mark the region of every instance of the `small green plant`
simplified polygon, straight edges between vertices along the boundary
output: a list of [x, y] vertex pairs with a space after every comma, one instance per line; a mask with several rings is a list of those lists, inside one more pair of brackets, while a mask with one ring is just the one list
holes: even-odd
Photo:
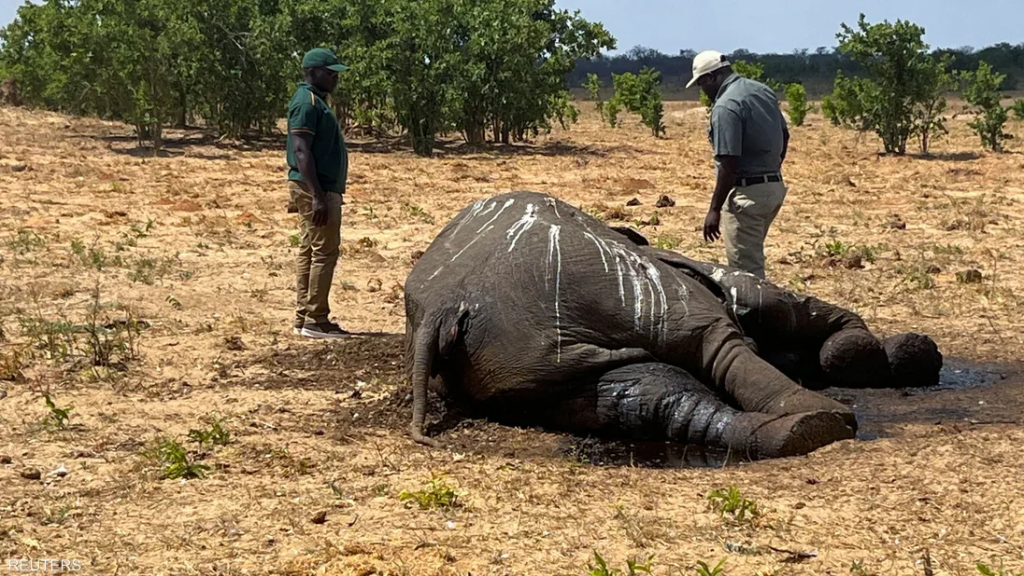
[[1024, 120], [1024, 98], [1017, 98], [1013, 103], [1010, 108], [1014, 113], [1017, 120]]
[[605, 117], [604, 102], [601, 100], [600, 95], [601, 83], [597, 74], [593, 73], [588, 73], [587, 81], [582, 86], [587, 90], [589, 97], [595, 101], [595, 108], [603, 118]]
[[[619, 569], [609, 567], [606, 560], [595, 550], [594, 553], [595, 563], [588, 563], [589, 572], [587, 576], [615, 576], [624, 573]], [[648, 558], [642, 565], [636, 558], [631, 558], [627, 560], [627, 576], [636, 576], [637, 573], [651, 574], [653, 558]]]
[[680, 238], [673, 236], [659, 236], [654, 243], [655, 247], [667, 250], [674, 250], [682, 243]]
[[723, 518], [727, 515], [732, 516], [733, 520], [740, 522], [746, 520], [748, 516], [757, 516], [759, 513], [756, 503], [743, 497], [739, 489], [734, 486], [731, 486], [726, 489], [719, 489], [710, 493], [707, 497], [713, 509], [719, 512]]
[[410, 214], [421, 219], [425, 222], [432, 225], [435, 221], [434, 217], [425, 211], [421, 206], [411, 205], [409, 208]]
[[918, 290], [932, 290], [936, 285], [934, 278], [929, 274], [924, 266], [920, 264], [908, 266], [902, 264], [896, 267], [896, 272], [904, 277], [904, 281], [912, 288]]
[[719, 576], [723, 574], [723, 566], [726, 560], [724, 558], [712, 569], [705, 561], [697, 561], [698, 566], [694, 569], [699, 576]]
[[225, 446], [229, 444], [231, 439], [230, 434], [222, 425], [223, 420], [215, 418], [212, 416], [207, 419], [207, 423], [211, 426], [209, 429], [189, 429], [188, 438], [192, 441], [197, 443], [200, 448], [206, 444], [213, 445]]
[[874, 572], [870, 571], [864, 567], [862, 561], [858, 560], [852, 562], [850, 569], [851, 576], [875, 576]]
[[842, 258], [851, 250], [851, 246], [844, 243], [840, 240], [834, 239], [823, 246], [828, 257], [837, 258]]
[[301, 242], [301, 238], [299, 234], [294, 234], [289, 237], [289, 242], [290, 246], [294, 248], [300, 246]]
[[1018, 573], [1005, 571], [1001, 565], [997, 572], [995, 571], [984, 563], [979, 562], [976, 566], [977, 571], [984, 576], [1024, 576], [1024, 573]]
[[159, 438], [156, 449], [146, 454], [152, 459], [158, 461], [161, 467], [161, 476], [166, 479], [187, 479], [194, 478], [203, 479], [210, 466], [195, 461], [190, 458], [186, 449], [173, 439]]
[[461, 506], [458, 500], [460, 496], [454, 489], [447, 484], [443, 476], [437, 476], [432, 473], [430, 482], [424, 489], [413, 492], [404, 490], [398, 495], [401, 501], [413, 500], [417, 503], [421, 509], [433, 509], [438, 508], [445, 509], [449, 509]]
[[44, 398], [47, 408], [51, 411], [47, 421], [59, 429], [67, 429], [70, 418], [70, 414], [73, 410], [72, 406], [61, 408], [57, 407], [49, 394], [45, 393]]
[[789, 115], [791, 122], [794, 126], [803, 126], [806, 116], [810, 110], [805, 87], [802, 84], [794, 83], [788, 85], [786, 89], [786, 99], [789, 105], [788, 115]]
[[7, 243], [8, 247], [17, 255], [22, 256], [34, 251], [44, 249], [47, 245], [46, 238], [29, 229], [21, 229], [17, 231], [17, 236]]

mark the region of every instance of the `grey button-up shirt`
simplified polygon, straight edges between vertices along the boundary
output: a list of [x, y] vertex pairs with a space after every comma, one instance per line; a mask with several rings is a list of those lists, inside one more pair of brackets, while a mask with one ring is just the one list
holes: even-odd
[[788, 129], [777, 99], [773, 91], [763, 83], [753, 81], [734, 73], [725, 80], [713, 105], [710, 118], [709, 137], [715, 156], [739, 156], [737, 177], [747, 177], [780, 172], [782, 163], [783, 135]]

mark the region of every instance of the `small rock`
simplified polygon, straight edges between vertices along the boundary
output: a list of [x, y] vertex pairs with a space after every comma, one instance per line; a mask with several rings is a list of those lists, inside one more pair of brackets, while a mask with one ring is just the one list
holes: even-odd
[[626, 204], [626, 206], [637, 206], [641, 205], [641, 203], [639, 199], [634, 197], [633, 199], [629, 200]]
[[26, 469], [21, 472], [21, 476], [26, 479], [31, 480], [39, 480], [42, 476], [40, 471], [37, 469]]
[[666, 195], [661, 195], [656, 204], [656, 207], [660, 208], [671, 207], [675, 206], [675, 200]]
[[864, 268], [862, 256], [858, 253], [849, 253], [844, 257], [842, 261], [842, 265], [847, 269], [851, 270]]
[[27, 170], [27, 165], [23, 163], [19, 163], [11, 166], [10, 168], [12, 172], [23, 172]]
[[315, 524], [325, 524], [327, 517], [327, 511], [320, 511], [312, 518], [311, 522]]
[[808, 478], [806, 482], [811, 485], [815, 485], [819, 483], [819, 482], [820, 481], [815, 478]]
[[905, 230], [907, 227], [906, 223], [900, 220], [894, 220], [889, 222], [888, 226], [893, 229], [901, 230]]
[[4, 455], [0, 455], [0, 465], [8, 465], [12, 463], [12, 459], [10, 456]]
[[965, 284], [978, 283], [982, 282], [983, 276], [981, 272], [975, 269], [965, 270], [956, 274], [957, 281]]
[[66, 477], [68, 475], [68, 471], [62, 462], [59, 467], [49, 473], [48, 476]]
[[422, 250], [417, 250], [412, 253], [411, 257], [411, 261], [415, 263], [416, 262], [424, 255], [424, 251]]
[[247, 350], [247, 347], [241, 339], [237, 336], [233, 336], [225, 339], [225, 344], [227, 349], [233, 351], [242, 351]]
[[368, 282], [367, 287], [368, 292], [379, 292], [382, 288], [382, 281], [378, 278], [373, 278]]
[[940, 267], [936, 265], [933, 264], [928, 266], [925, 270], [927, 274], [931, 274], [932, 275], [941, 273], [942, 271]]
[[0, 389], [0, 400], [5, 399], [7, 396], [7, 391], [3, 389]]

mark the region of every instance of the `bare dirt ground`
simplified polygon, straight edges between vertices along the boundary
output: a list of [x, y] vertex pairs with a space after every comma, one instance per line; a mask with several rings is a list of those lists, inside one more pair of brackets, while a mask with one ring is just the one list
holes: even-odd
[[[699, 560], [713, 567], [725, 557], [724, 574], [970, 575], [978, 562], [1024, 572], [1024, 384], [1014, 368], [1024, 352], [1024, 240], [1024, 149], [1017, 139], [1005, 155], [985, 153], [960, 117], [928, 157], [877, 156], [877, 139], [827, 127], [817, 115], [794, 132], [786, 172], [791, 192], [767, 243], [771, 279], [857, 310], [879, 335], [915, 329], [932, 335], [951, 362], [947, 377], [955, 379], [955, 361], [998, 363], [982, 386], [929, 391], [829, 392], [855, 405], [865, 424], [863, 437], [829, 446], [807, 457], [728, 466], [639, 466], [608, 447], [582, 438], [463, 421], [433, 427], [447, 448], [431, 451], [405, 436], [411, 406], [402, 374], [403, 284], [414, 257], [459, 209], [480, 197], [517, 188], [549, 192], [612, 219], [637, 225], [651, 239], [702, 259], [722, 260], [722, 245], [705, 246], [698, 236], [714, 177], [702, 113], [692, 102], [667, 104], [668, 138], [656, 139], [635, 123], [610, 130], [585, 102], [581, 123], [527, 145], [473, 152], [451, 143], [438, 158], [424, 159], [374, 143], [353, 141], [342, 258], [332, 296], [335, 315], [345, 327], [379, 336], [336, 343], [308, 342], [291, 334], [295, 218], [286, 213], [285, 163], [280, 140], [256, 147], [206, 140], [198, 132], [173, 132], [163, 154], [138, 149], [126, 126], [17, 109], [0, 111], [0, 559], [76, 559], [83, 573], [126, 574], [584, 575], [596, 552], [625, 574], [627, 558], [650, 559], [653, 575], [694, 574]], [[163, 479], [160, 438], [176, 440], [192, 464], [208, 465], [203, 478]], [[457, 506], [423, 509], [399, 495], [423, 489], [436, 473], [458, 492]], [[708, 494], [733, 485], [761, 512], [735, 521], [711, 509]], [[216, 431], [214, 416], [230, 436], [201, 443], [192, 430]], [[675, 206], [655, 207], [661, 194], [674, 198]], [[73, 407], [62, 428], [59, 410]], [[1019, 121], [1009, 128], [1024, 138]]]

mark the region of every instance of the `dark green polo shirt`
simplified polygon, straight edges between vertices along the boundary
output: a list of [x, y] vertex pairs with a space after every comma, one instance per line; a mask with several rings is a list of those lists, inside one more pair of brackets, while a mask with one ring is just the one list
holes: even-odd
[[775, 94], [768, 86], [733, 73], [722, 85], [711, 111], [709, 135], [715, 155], [739, 156], [737, 177], [747, 177], [780, 172], [782, 163], [783, 135], [788, 129]]
[[293, 134], [305, 134], [313, 137], [311, 149], [319, 182], [324, 191], [344, 194], [347, 177], [348, 163], [348, 155], [340, 125], [330, 106], [326, 102], [322, 93], [314, 87], [303, 81], [298, 87], [288, 106], [287, 160], [289, 167], [288, 180], [303, 181], [293, 149]]

